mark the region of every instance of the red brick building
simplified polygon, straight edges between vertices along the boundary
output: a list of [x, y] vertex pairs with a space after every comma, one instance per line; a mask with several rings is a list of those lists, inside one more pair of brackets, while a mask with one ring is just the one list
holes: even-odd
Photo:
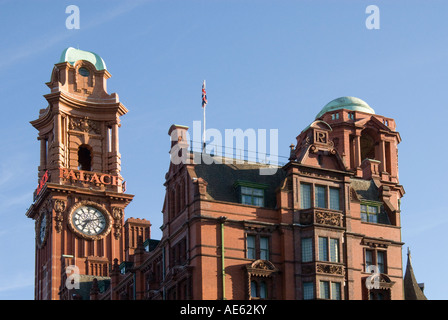
[[[36, 221], [36, 299], [355, 299], [404, 299], [400, 204], [405, 189], [399, 184], [397, 147], [401, 140], [394, 120], [377, 114], [362, 100], [350, 96], [332, 100], [317, 115], [310, 125], [297, 135], [297, 143], [291, 146], [289, 162], [271, 175], [260, 175], [260, 168], [266, 168], [265, 164], [233, 161], [222, 161], [209, 155], [191, 152], [186, 138], [187, 126], [172, 125], [167, 133], [173, 138], [167, 149], [178, 148], [188, 160], [178, 164], [170, 163], [164, 184], [162, 239], [156, 240], [150, 238], [150, 222], [143, 219], [124, 219], [124, 210], [133, 198], [123, 190], [118, 143], [119, 117], [128, 112], [115, 95], [106, 93], [106, 81], [110, 76], [101, 58], [92, 53], [70, 48], [64, 52], [60, 62], [55, 65], [49, 86], [52, 92], [45, 96], [49, 105], [32, 124], [38, 130], [41, 143], [41, 161], [38, 174], [41, 185], [36, 192], [36, 198], [26, 215]], [[367, 287], [366, 280], [372, 277], [371, 265], [376, 267], [375, 287]], [[80, 276], [76, 278], [65, 271], [70, 264], [78, 267]]]

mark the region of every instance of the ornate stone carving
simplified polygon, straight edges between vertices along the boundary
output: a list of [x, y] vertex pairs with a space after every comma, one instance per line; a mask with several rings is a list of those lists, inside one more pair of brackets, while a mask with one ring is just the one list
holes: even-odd
[[87, 117], [81, 118], [76, 118], [70, 117], [69, 120], [69, 129], [84, 132], [98, 134], [100, 134], [100, 126], [98, 121], [91, 120]]
[[314, 224], [313, 223], [342, 227], [341, 214], [334, 212], [330, 212], [313, 209], [308, 209], [300, 212], [300, 223], [304, 225]]
[[344, 270], [342, 266], [340, 265], [326, 264], [318, 263], [316, 266], [316, 271], [317, 273], [321, 273], [335, 275], [344, 275]]
[[267, 260], [262, 260], [260, 259], [255, 261], [251, 264], [246, 266], [249, 275], [254, 276], [261, 276], [268, 277], [272, 275], [274, 273], [278, 272], [278, 270], [271, 262]]
[[54, 212], [55, 210], [55, 218], [54, 216], [55, 224], [55, 229], [58, 233], [62, 231], [63, 214], [61, 213], [66, 210], [66, 205], [65, 201], [57, 199], [54, 201], [53, 208]]
[[317, 211], [315, 214], [315, 219], [316, 223], [334, 226], [341, 226], [341, 219], [339, 214], [330, 212]]
[[54, 201], [54, 207], [53, 207], [55, 211], [60, 213], [64, 211], [66, 207], [66, 205], [65, 201], [57, 199], [57, 200]]
[[264, 260], [260, 260], [256, 263], [258, 264], [253, 265], [254, 268], [265, 270], [274, 270], [275, 268], [272, 264]]
[[122, 222], [123, 213], [123, 209], [118, 207], [114, 207], [112, 211], [112, 216], [114, 220], [113, 227], [114, 225], [115, 232], [114, 230], [114, 235], [116, 239], [120, 238], [121, 234]]

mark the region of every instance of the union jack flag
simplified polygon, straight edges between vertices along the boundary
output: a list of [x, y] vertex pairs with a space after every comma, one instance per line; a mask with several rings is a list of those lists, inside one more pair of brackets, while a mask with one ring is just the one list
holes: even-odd
[[204, 108], [206, 106], [207, 102], [207, 98], [205, 85], [205, 81], [204, 79], [202, 86], [202, 107]]

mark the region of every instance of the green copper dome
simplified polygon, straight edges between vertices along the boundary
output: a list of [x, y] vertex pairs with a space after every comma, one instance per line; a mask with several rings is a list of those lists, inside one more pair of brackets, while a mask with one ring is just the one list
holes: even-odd
[[375, 114], [375, 111], [364, 101], [358, 98], [354, 97], [344, 96], [346, 97], [341, 97], [333, 100], [324, 106], [322, 110], [317, 114], [316, 119], [320, 118], [325, 113], [337, 110], [343, 109], [347, 109], [353, 111], [365, 112], [366, 113]]
[[103, 70], [107, 70], [106, 65], [103, 59], [98, 55], [92, 52], [76, 49], [72, 47], [69, 47], [62, 52], [61, 57], [59, 63], [64, 62], [68, 62], [73, 65], [76, 61], [83, 60], [88, 61], [93, 64], [98, 71]]

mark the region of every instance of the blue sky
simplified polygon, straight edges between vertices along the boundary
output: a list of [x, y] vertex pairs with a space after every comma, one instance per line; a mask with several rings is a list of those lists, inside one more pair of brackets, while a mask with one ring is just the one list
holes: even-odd
[[[129, 193], [136, 194], [125, 216], [145, 218], [152, 222], [152, 237], [160, 240], [161, 232], [164, 176], [169, 166], [169, 126], [174, 123], [190, 126], [203, 118], [200, 97], [202, 80], [207, 79], [207, 127], [219, 129], [279, 129], [279, 155], [288, 157], [289, 146], [326, 103], [341, 96], [353, 96], [363, 99], [379, 114], [394, 118], [403, 141], [399, 146], [400, 183], [405, 187], [401, 216], [404, 264], [407, 246], [411, 248], [414, 271], [419, 282], [424, 282], [427, 298], [447, 299], [442, 268], [448, 260], [442, 249], [448, 244], [444, 234], [448, 224], [447, 210], [438, 198], [447, 192], [446, 179], [447, 148], [443, 144], [447, 118], [448, 48], [446, 40], [448, 3], [444, 1], [387, 1], [383, 0], [321, 1], [252, 0], [56, 1], [0, 0], [0, 88], [2, 119], [2, 160], [0, 164], [0, 267], [0, 299], [34, 299], [34, 223], [24, 216], [37, 183], [37, 167], [39, 163], [39, 145], [36, 131], [28, 122], [38, 117], [38, 110], [47, 106], [43, 95], [49, 92], [45, 84], [62, 51], [69, 46], [98, 53], [105, 61], [112, 77], [108, 82], [108, 93], [117, 92], [130, 113], [123, 117], [120, 132], [120, 151], [122, 155], [122, 174], [126, 179]], [[366, 6], [376, 4], [380, 10], [380, 30], [368, 30], [365, 25]], [[80, 8], [80, 29], [67, 29], [65, 8], [73, 4]]]

